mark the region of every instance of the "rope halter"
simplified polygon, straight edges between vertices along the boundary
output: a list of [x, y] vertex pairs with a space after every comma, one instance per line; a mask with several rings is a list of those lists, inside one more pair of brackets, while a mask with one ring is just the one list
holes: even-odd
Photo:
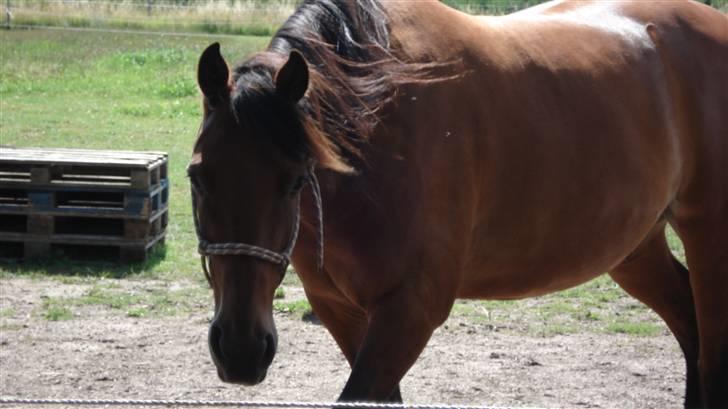
[[[290, 263], [290, 258], [297, 241], [300, 223], [300, 193], [298, 194], [293, 224], [288, 242], [283, 251], [278, 252], [251, 244], [232, 242], [211, 242], [203, 238], [201, 231], [196, 196], [192, 185], [192, 208], [194, 224], [198, 240], [198, 252], [201, 257], [202, 268], [208, 282], [212, 287], [212, 279], [208, 265], [208, 256], [221, 255], [246, 256], [256, 258], [279, 266], [281, 270], [281, 275], [285, 274], [287, 268]], [[305, 180], [305, 184], [310, 184], [317, 212], [317, 268], [321, 269], [323, 265], [323, 217], [320, 187], [314, 172], [314, 164], [308, 170]]]

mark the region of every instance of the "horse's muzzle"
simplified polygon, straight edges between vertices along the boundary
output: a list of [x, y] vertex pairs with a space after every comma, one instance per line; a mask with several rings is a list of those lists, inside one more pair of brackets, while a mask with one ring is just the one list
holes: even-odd
[[255, 385], [263, 381], [267, 374], [267, 370], [271, 363], [276, 352], [276, 337], [274, 333], [267, 332], [261, 336], [252, 337], [252, 339], [236, 339], [231, 332], [226, 332], [222, 326], [214, 322], [210, 325], [208, 341], [211, 355], [218, 371], [218, 375], [223, 382], [247, 385]]

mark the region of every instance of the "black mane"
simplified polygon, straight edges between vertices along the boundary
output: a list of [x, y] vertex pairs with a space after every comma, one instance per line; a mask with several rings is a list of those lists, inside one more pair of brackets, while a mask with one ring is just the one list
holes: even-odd
[[[306, 0], [278, 31], [269, 45], [269, 50], [286, 54], [293, 48], [305, 53], [312, 46], [306, 42], [312, 38], [317, 38], [323, 43], [333, 47], [336, 54], [350, 61], [367, 62], [383, 57], [379, 54], [388, 55], [389, 37], [388, 18], [377, 0], [340, 1], [334, 0]], [[316, 55], [305, 55], [310, 58]]]
[[[304, 128], [310, 133], [313, 128], [318, 135], [308, 135], [309, 143], [325, 143], [334, 155], [343, 155], [342, 162], [349, 164], [359, 156], [361, 144], [366, 142], [380, 119], [381, 110], [396, 94], [399, 84], [428, 81], [431, 77], [431, 64], [405, 63], [392, 54], [388, 17], [378, 0], [305, 0], [292, 16], [287, 20], [272, 39], [266, 52], [260, 53], [236, 68], [234, 73], [236, 110], [241, 115], [241, 109], [251, 105], [241, 101], [273, 87], [274, 63], [284, 61], [292, 50], [300, 52], [309, 64], [310, 83], [307, 95], [298, 105], [301, 119], [308, 118], [313, 122]], [[317, 141], [324, 137], [327, 141]]]

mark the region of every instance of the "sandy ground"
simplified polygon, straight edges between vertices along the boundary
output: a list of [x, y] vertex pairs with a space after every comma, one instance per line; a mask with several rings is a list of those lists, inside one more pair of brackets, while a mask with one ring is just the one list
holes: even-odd
[[[88, 307], [71, 320], [50, 322], [33, 313], [45, 295], [56, 293], [71, 294], [83, 289], [49, 280], [0, 279], [0, 306], [11, 313], [3, 315], [0, 336], [0, 395], [29, 398], [64, 398], [203, 399], [332, 401], [337, 397], [349, 373], [348, 366], [324, 327], [305, 321], [291, 314], [276, 314], [279, 337], [279, 351], [264, 382], [254, 387], [228, 385], [219, 381], [207, 350], [206, 337], [209, 314], [208, 309], [167, 318], [131, 318], [100, 307]], [[406, 402], [528, 407], [681, 408], [683, 396], [684, 366], [677, 343], [668, 335], [648, 337], [586, 333], [547, 337], [500, 333], [485, 325], [454, 317], [436, 332], [424, 353], [402, 382], [402, 391]]]

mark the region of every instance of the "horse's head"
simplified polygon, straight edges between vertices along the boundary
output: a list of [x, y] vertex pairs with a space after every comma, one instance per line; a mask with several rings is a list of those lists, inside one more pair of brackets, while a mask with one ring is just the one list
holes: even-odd
[[[300, 191], [309, 177], [309, 169], [315, 160], [308, 142], [307, 123], [300, 105], [308, 86], [309, 76], [307, 65], [303, 57], [295, 51], [288, 56], [260, 56], [239, 67], [232, 76], [217, 44], [213, 44], [203, 52], [198, 65], [198, 84], [204, 96], [204, 116], [188, 171], [192, 185], [195, 216], [203, 254], [209, 244], [209, 279], [214, 292], [215, 314], [209, 330], [209, 347], [221, 379], [227, 382], [255, 384], [263, 380], [276, 351], [277, 336], [272, 314], [272, 306], [275, 289], [281, 282], [288, 260], [285, 248], [293, 246], [298, 220]], [[245, 244], [248, 251], [228, 255], [221, 249], [225, 244]], [[262, 257], [254, 253], [266, 249], [284, 257], [278, 260]]]

